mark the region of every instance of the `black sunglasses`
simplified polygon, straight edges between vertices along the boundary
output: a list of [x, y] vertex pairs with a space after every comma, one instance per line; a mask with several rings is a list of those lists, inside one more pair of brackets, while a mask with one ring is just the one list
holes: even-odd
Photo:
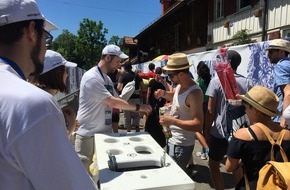
[[46, 46], [49, 47], [52, 45], [53, 37], [49, 32], [44, 29], [43, 30], [45, 34], [45, 38]]
[[177, 73], [167, 73], [167, 74], [169, 78], [173, 78], [175, 76], [179, 74]]

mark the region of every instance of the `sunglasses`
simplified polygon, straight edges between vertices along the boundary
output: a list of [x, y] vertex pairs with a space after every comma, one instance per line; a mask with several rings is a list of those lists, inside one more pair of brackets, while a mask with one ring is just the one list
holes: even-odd
[[173, 78], [175, 76], [179, 74], [177, 73], [167, 73], [167, 74], [169, 78]]
[[270, 54], [274, 52], [278, 52], [280, 50], [274, 49], [269, 49], [268, 52]]
[[43, 29], [45, 36], [45, 38], [46, 46], [49, 47], [52, 45], [53, 37], [49, 32], [44, 29]]

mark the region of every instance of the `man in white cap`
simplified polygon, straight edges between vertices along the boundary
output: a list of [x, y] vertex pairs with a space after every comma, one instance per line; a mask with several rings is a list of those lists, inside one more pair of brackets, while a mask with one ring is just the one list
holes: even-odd
[[197, 83], [191, 78], [189, 69], [191, 65], [188, 60], [186, 54], [181, 53], [177, 53], [169, 56], [167, 64], [163, 69], [166, 70], [169, 77], [173, 84], [177, 85], [174, 92], [158, 89], [155, 93], [155, 98], [160, 99], [158, 98], [162, 97], [172, 102], [171, 110], [169, 116], [160, 116], [160, 124], [169, 126], [173, 137], [168, 140], [168, 145], [167, 149], [168, 153], [176, 162], [182, 169], [186, 171], [186, 167], [192, 155], [193, 150], [195, 141], [195, 132], [201, 132], [203, 127], [203, 107], [202, 109], [203, 96], [202, 91]]
[[279, 103], [278, 108], [279, 114], [273, 119], [274, 121], [279, 123], [283, 127], [287, 127], [288, 124], [282, 115], [283, 110], [285, 110], [290, 104], [290, 61], [288, 57], [290, 50], [290, 42], [286, 40], [282, 39], [275, 39], [270, 42], [269, 47], [265, 49], [268, 51], [268, 55], [269, 59], [272, 64], [275, 64], [274, 69], [274, 91], [279, 98]]
[[1, 0], [0, 5], [0, 103], [0, 169], [0, 189], [27, 190], [32, 190], [39, 189], [43, 190], [60, 189], [95, 189], [95, 185], [88, 175], [68, 139], [64, 117], [60, 109], [58, 104], [52, 96], [37, 87], [26, 81], [26, 77], [31, 73], [38, 74], [42, 72], [44, 57], [46, 50], [46, 43], [52, 41], [52, 37], [46, 30], [57, 29], [53, 24], [48, 22], [40, 12], [36, 3], [34, 0]]
[[120, 68], [121, 60], [129, 57], [122, 52], [118, 46], [114, 45], [108, 45], [103, 49], [101, 59], [96, 67], [95, 66], [89, 70], [83, 75], [80, 86], [79, 109], [78, 108], [77, 119], [81, 125], [76, 133], [75, 149], [82, 161], [86, 169], [89, 171], [89, 167], [92, 162], [94, 151], [94, 134], [99, 133], [112, 133], [112, 108], [114, 108], [139, 112], [150, 113], [152, 109], [149, 105], [132, 104], [120, 98], [119, 97], [110, 78], [106, 73], [113, 73], [118, 68]]

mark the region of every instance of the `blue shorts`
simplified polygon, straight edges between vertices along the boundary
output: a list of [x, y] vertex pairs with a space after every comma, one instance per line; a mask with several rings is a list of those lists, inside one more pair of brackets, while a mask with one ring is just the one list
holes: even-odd
[[211, 135], [210, 137], [209, 152], [208, 154], [209, 158], [215, 161], [222, 161], [227, 152], [228, 146], [228, 141], [225, 139], [217, 138]]
[[193, 149], [194, 149], [194, 145], [190, 146], [185, 146], [175, 145], [168, 143], [168, 148], [167, 146], [169, 156], [171, 156], [176, 163], [185, 171], [186, 171], [186, 167], [192, 155]]

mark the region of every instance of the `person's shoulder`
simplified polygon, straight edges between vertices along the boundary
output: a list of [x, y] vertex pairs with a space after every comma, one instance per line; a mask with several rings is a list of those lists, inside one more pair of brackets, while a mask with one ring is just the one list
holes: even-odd
[[221, 85], [221, 83], [218, 77], [213, 77], [215, 78], [212, 78], [208, 86], [208, 88], [213, 89], [219, 88]]
[[289, 68], [290, 66], [290, 62], [289, 58], [284, 58], [280, 60], [279, 60], [275, 67], [280, 68]]
[[247, 130], [249, 129], [246, 128], [241, 128], [237, 130], [235, 134], [235, 138], [242, 140], [246, 140], [244, 141], [250, 140], [250, 138], [249, 134]]
[[[26, 86], [18, 87], [22, 88], [26, 88], [26, 90], [21, 93], [17, 94], [13, 100], [15, 101], [15, 106], [20, 105], [27, 113], [31, 112], [35, 113], [36, 109], [38, 113], [42, 112], [41, 113], [45, 114], [43, 110], [54, 110], [58, 108], [59, 106], [57, 102], [53, 96], [47, 92], [27, 82]], [[22, 111], [24, 110], [19, 110]]]

